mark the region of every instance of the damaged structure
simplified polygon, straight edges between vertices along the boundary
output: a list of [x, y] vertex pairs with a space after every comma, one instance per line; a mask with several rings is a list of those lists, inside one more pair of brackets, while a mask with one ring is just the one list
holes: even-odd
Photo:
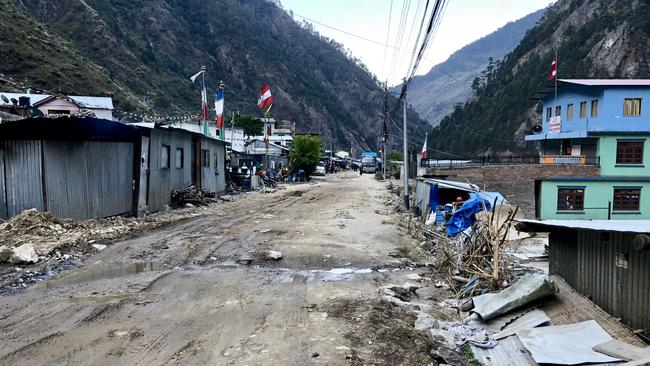
[[48, 212], [57, 217], [79, 219], [125, 215], [136, 215], [142, 211], [158, 211], [171, 204], [171, 190], [184, 188], [192, 184], [210, 192], [225, 191], [225, 142], [185, 130], [156, 126], [146, 127], [93, 118], [63, 117], [54, 119], [36, 118], [4, 123], [0, 127], [0, 218], [10, 218], [30, 208]]
[[549, 232], [549, 270], [550, 274], [559, 276], [566, 280], [574, 289], [588, 297], [597, 305], [648, 339], [650, 335], [650, 292], [646, 290], [650, 284], [650, 220], [549, 220], [545, 221], [523, 220], [516, 226], [521, 230], [531, 232]]

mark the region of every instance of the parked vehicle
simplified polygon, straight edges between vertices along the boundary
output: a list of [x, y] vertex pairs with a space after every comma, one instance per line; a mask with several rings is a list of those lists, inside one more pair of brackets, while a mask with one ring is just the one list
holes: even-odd
[[326, 172], [325, 163], [321, 161], [322, 162], [319, 162], [313, 175], [317, 175], [324, 176]]
[[377, 170], [377, 158], [373, 156], [364, 156], [366, 157], [362, 157], [361, 164], [361, 168], [363, 173], [375, 173]]

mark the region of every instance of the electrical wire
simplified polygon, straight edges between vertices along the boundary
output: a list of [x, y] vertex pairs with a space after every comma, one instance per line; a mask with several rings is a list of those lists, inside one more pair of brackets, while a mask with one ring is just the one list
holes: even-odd
[[388, 45], [391, 26], [392, 15], [393, 1], [394, 0], [391, 0], [390, 5], [389, 15], [388, 26], [387, 30], [386, 35], [385, 47], [384, 52], [382, 64], [381, 79], [384, 80], [385, 78], [385, 73], [384, 75], [386, 61], [386, 57], [388, 52]]

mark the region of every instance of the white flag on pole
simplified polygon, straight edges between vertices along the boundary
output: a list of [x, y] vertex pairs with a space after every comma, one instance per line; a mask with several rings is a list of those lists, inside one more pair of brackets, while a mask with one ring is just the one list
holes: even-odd
[[192, 83], [194, 83], [196, 79], [197, 78], [205, 71], [203, 70], [200, 71], [194, 75], [190, 77], [190, 81], [191, 79]]

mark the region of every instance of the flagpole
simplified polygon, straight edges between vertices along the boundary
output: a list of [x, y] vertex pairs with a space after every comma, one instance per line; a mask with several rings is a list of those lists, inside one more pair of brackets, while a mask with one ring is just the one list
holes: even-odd
[[557, 112], [557, 90], [558, 72], [558, 62], [557, 57], [558, 47], [556, 43], [555, 52], [555, 89], [555, 107]]

